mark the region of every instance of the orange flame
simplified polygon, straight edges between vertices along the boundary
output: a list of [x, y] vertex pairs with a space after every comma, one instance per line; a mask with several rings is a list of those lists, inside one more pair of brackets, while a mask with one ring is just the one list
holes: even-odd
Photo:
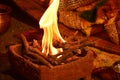
[[59, 43], [63, 42], [61, 43], [65, 42], [65, 41], [60, 34], [59, 29], [58, 31], [57, 16], [57, 12], [59, 5], [59, 1], [61, 0], [53, 0], [52, 2], [50, 1], [51, 4], [50, 5], [45, 12], [41, 18], [40, 22], [39, 20], [40, 28], [43, 28], [44, 32], [44, 34], [42, 40], [42, 53], [44, 53], [46, 55], [50, 54], [53, 55], [58, 54], [58, 53], [63, 51], [62, 48], [55, 48], [53, 45], [53, 40], [56, 41], [61, 42]]

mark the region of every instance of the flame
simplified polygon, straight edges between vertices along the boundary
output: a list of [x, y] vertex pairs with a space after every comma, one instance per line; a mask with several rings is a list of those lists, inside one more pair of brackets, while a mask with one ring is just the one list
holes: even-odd
[[50, 0], [50, 5], [49, 6], [41, 18], [40, 22], [39, 20], [40, 28], [43, 28], [44, 32], [44, 34], [42, 40], [42, 53], [44, 53], [46, 55], [50, 54], [53, 55], [58, 54], [58, 53], [63, 51], [63, 49], [61, 48], [55, 48], [53, 45], [53, 40], [56, 41], [61, 42], [59, 43], [64, 43], [65, 41], [60, 34], [59, 29], [58, 31], [57, 16], [57, 12], [59, 5], [59, 1], [61, 0], [51, 0], [53, 1]]

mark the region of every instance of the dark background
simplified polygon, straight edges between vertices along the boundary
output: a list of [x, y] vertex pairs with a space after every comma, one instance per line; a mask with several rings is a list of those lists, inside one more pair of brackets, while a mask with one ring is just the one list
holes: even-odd
[[32, 26], [37, 25], [38, 25], [38, 21], [37, 21], [26, 13], [27, 12], [22, 11], [12, 0], [0, 0], [0, 4], [4, 4], [9, 6], [13, 9], [12, 10], [11, 16], [19, 20], [24, 22], [25, 23], [29, 24], [30, 25], [34, 25]]
[[[35, 19], [30, 16], [25, 12], [20, 9], [12, 0], [0, 0], [0, 4], [3, 4], [8, 6], [11, 7], [12, 11], [10, 15], [11, 15], [12, 21], [11, 19], [11, 23], [15, 23], [16, 24], [12, 24], [8, 30], [8, 31], [3, 34], [0, 34], [0, 80], [28, 80], [26, 79], [22, 76], [20, 74], [16, 73], [14, 69], [12, 69], [9, 61], [7, 53], [4, 52], [7, 52], [8, 48], [5, 47], [13, 43], [17, 43], [21, 41], [20, 40], [15, 38], [13, 35], [13, 34], [17, 34], [21, 32], [23, 32], [30, 29], [35, 29], [33, 28], [38, 27], [38, 23]], [[12, 30], [13, 32], [13, 33], [11, 32]], [[4, 46], [5, 48], [5, 49], [3, 48]], [[21, 25], [23, 26], [20, 26]]]

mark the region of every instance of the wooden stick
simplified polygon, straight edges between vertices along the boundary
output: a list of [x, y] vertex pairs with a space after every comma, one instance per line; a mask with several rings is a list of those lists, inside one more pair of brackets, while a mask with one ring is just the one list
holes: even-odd
[[26, 51], [28, 51], [29, 44], [26, 38], [22, 33], [21, 36], [21, 37]]
[[[36, 59], [33, 59], [32, 57], [32, 62], [34, 60], [35, 61], [39, 64], [40, 63], [42, 63], [46, 65], [50, 68], [53, 68], [53, 65], [49, 64], [51, 63], [49, 62], [43, 57], [39, 55], [29, 51], [28, 52], [27, 51], [25, 55], [27, 55], [25, 56], [30, 55]], [[30, 60], [31, 60], [31, 59], [30, 58]]]
[[[50, 68], [54, 67], [41, 55], [40, 56], [41, 53], [38, 49], [31, 46], [29, 44], [26, 38], [22, 33], [21, 36], [21, 37], [23, 41], [23, 43], [25, 47], [25, 55], [31, 55], [37, 59], [38, 61], [39, 62], [40, 62], [46, 65]], [[37, 54], [36, 55], [36, 53], [37, 53]]]
[[117, 45], [108, 41], [95, 37], [89, 37], [87, 42], [89, 43], [93, 42], [95, 44], [91, 46], [94, 47], [101, 49], [105, 51], [107, 51], [114, 54], [120, 55], [120, 45]]

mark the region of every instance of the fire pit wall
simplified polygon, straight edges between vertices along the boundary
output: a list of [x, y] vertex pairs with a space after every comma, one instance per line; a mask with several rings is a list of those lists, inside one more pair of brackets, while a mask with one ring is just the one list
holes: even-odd
[[82, 79], [87, 80], [91, 80], [91, 75], [93, 67], [93, 61], [94, 57], [93, 56], [93, 52], [91, 51], [86, 54], [86, 56], [82, 57], [81, 57], [78, 59], [74, 61], [64, 64], [55, 66], [52, 68], [50, 68], [45, 65], [41, 65], [35, 64], [32, 62], [28, 60], [21, 56], [22, 52], [22, 46], [18, 44], [19, 45], [14, 45], [10, 46], [10, 52], [7, 54], [9, 54], [9, 58], [11, 63], [11, 67], [19, 73], [25, 77], [29, 80], [77, 80]]

